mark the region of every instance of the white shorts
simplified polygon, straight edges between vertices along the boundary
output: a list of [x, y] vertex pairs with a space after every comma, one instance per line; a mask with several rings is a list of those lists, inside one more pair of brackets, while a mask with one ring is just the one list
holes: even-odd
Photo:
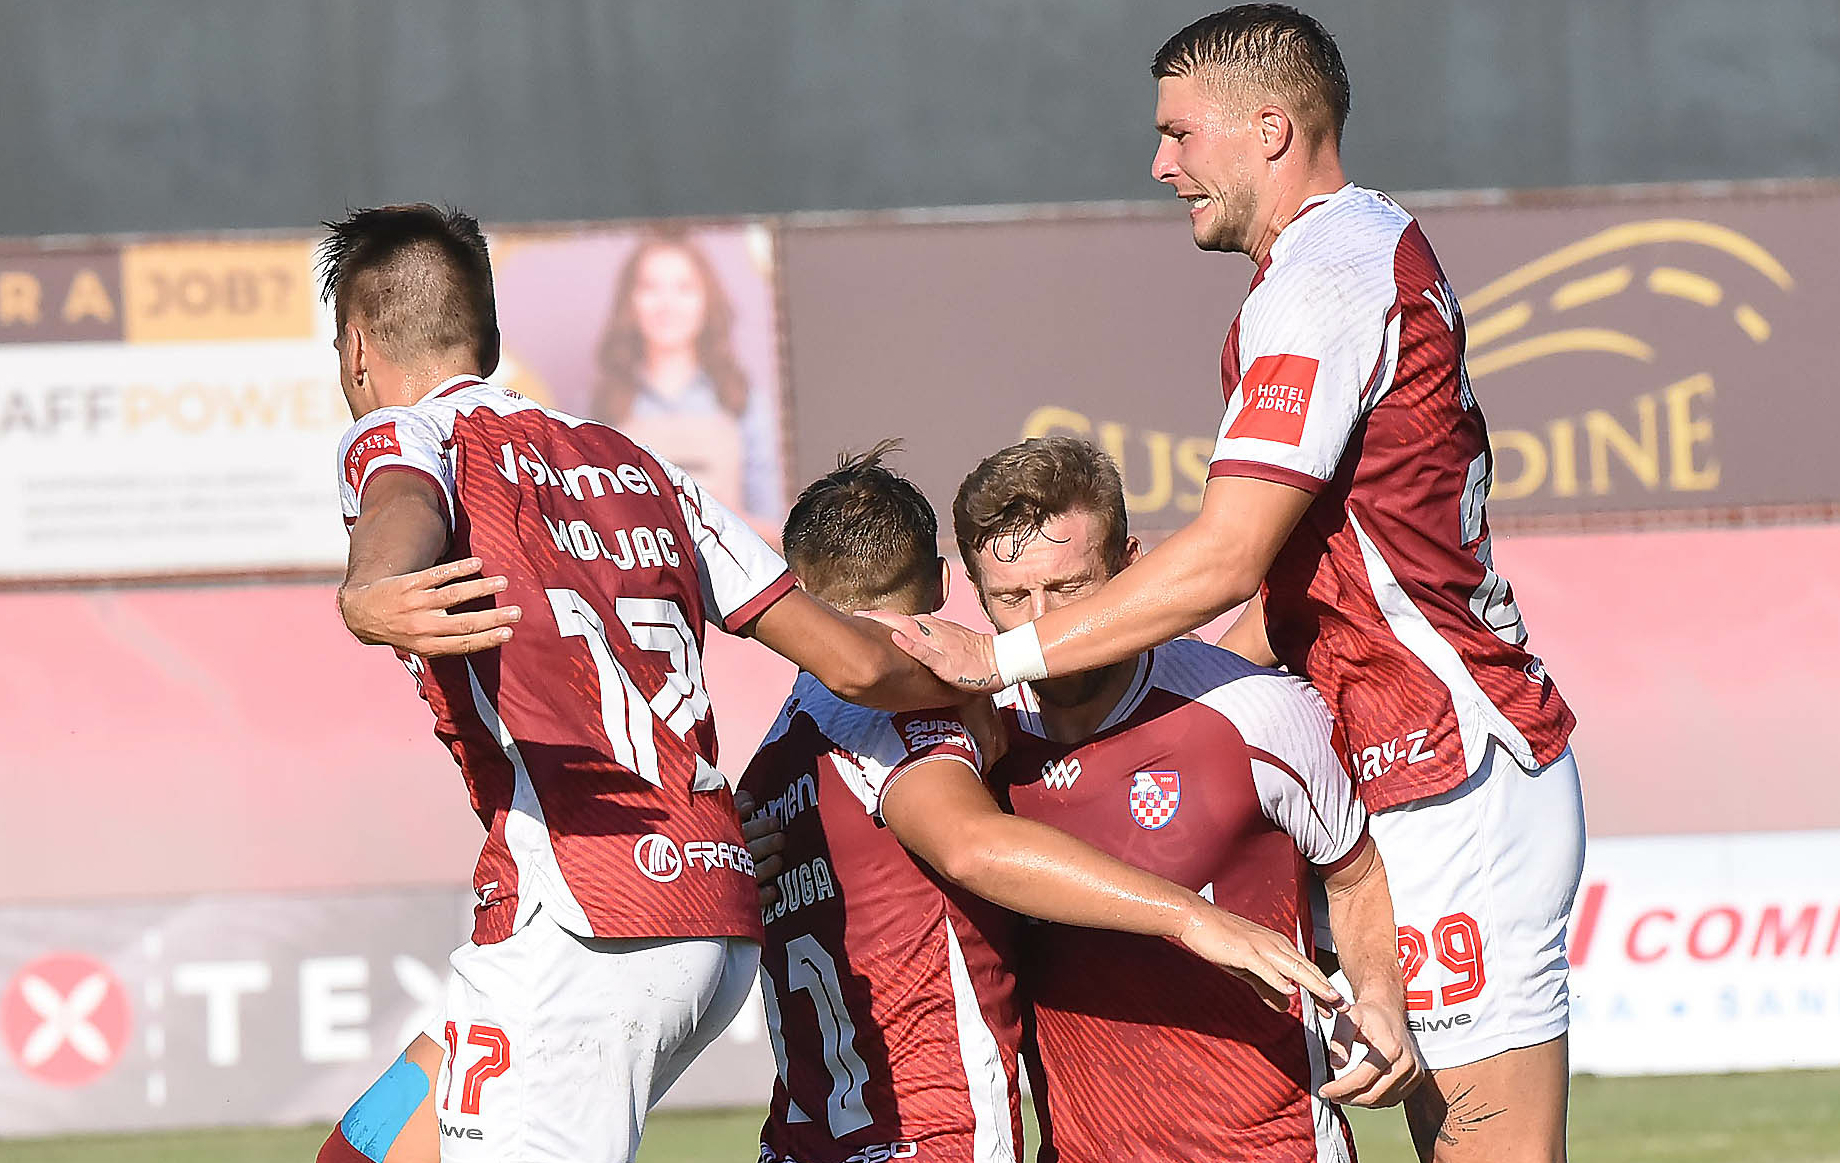
[[485, 945], [466, 944], [452, 954], [443, 1021], [427, 1032], [448, 1050], [434, 1093], [443, 1161], [507, 1163], [627, 1163], [635, 1157], [647, 1112], [698, 1054], [722, 1032], [744, 1003], [756, 978], [760, 947], [743, 938], [596, 939], [574, 936], [540, 911], [506, 941]]
[[1443, 1069], [1472, 1063], [1512, 1049], [1540, 1044], [1566, 1033], [1569, 1023], [1567, 925], [1582, 874], [1585, 828], [1579, 775], [1570, 749], [1542, 770], [1526, 771], [1500, 745], [1492, 745], [1479, 772], [1444, 794], [1376, 812], [1369, 827], [1386, 866], [1406, 977], [1408, 1022], [1431, 1069]]

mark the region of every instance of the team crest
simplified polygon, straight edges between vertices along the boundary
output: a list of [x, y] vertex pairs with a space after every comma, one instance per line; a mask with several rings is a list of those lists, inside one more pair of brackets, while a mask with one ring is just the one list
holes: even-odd
[[1180, 800], [1180, 783], [1178, 771], [1139, 771], [1134, 773], [1129, 795], [1129, 806], [1132, 817], [1139, 826], [1148, 830], [1158, 830], [1170, 823], [1178, 809]]

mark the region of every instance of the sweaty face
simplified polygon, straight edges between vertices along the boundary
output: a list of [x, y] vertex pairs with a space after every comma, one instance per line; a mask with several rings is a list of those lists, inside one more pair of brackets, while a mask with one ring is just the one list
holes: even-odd
[[673, 247], [660, 247], [652, 251], [641, 261], [634, 287], [633, 305], [638, 328], [648, 348], [682, 348], [695, 344], [702, 331], [706, 313], [706, 288], [692, 259], [681, 250]]
[[[1091, 513], [1075, 511], [1052, 518], [1036, 531], [1000, 536], [974, 553], [976, 585], [982, 606], [998, 630], [1009, 630], [1098, 590], [1113, 574], [1105, 555], [1103, 521]], [[1106, 678], [1102, 670], [1032, 684], [1040, 698], [1058, 706], [1072, 706], [1089, 699]]]
[[1156, 111], [1159, 145], [1153, 161], [1153, 176], [1188, 203], [1194, 242], [1203, 250], [1246, 251], [1256, 204], [1254, 176], [1263, 160], [1255, 120], [1248, 114], [1228, 109], [1217, 92], [1193, 75], [1159, 78]]

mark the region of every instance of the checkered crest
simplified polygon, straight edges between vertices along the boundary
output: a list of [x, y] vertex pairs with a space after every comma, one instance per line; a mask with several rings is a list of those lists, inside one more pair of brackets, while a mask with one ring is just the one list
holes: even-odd
[[1140, 826], [1149, 830], [1161, 829], [1173, 819], [1180, 803], [1180, 787], [1179, 772], [1172, 771], [1141, 771], [1134, 773], [1129, 795], [1129, 806], [1133, 820]]

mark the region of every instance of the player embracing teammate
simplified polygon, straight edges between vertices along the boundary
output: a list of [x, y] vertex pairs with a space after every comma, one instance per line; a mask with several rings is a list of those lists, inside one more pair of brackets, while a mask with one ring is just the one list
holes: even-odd
[[1222, 352], [1223, 420], [1199, 517], [1089, 596], [991, 638], [934, 618], [888, 615], [900, 644], [960, 689], [987, 691], [1117, 664], [1257, 598], [1222, 644], [1309, 677], [1334, 712], [1391, 881], [1408, 1010], [1432, 1077], [1406, 1104], [1420, 1156], [1445, 1161], [1563, 1161], [1568, 1086], [1566, 925], [1582, 868], [1584, 825], [1579, 777], [1568, 744], [1574, 718], [1534, 654], [1510, 585], [1495, 571], [1485, 503], [1493, 470], [1486, 428], [1465, 374], [1463, 313], [1416, 221], [1387, 197], [1347, 182], [1338, 155], [1350, 90], [1338, 49], [1318, 22], [1283, 5], [1241, 5], [1202, 19], [1172, 37], [1156, 55], [1158, 148], [1152, 173], [1186, 203], [1198, 247], [1249, 254], [1257, 272]]
[[363, 641], [395, 645], [434, 715], [436, 733], [457, 761], [486, 836], [472, 879], [477, 902], [472, 940], [454, 954], [442, 1016], [350, 1110], [319, 1154], [322, 1162], [367, 1160], [630, 1160], [651, 1104], [731, 1019], [753, 987], [761, 932], [753, 873], [727, 783], [714, 766], [716, 733], [700, 664], [706, 623], [755, 638], [858, 701], [903, 706], [942, 702], [951, 693], [890, 645], [884, 632], [799, 592], [779, 555], [679, 469], [609, 427], [550, 410], [484, 381], [498, 361], [498, 334], [487, 248], [474, 220], [419, 204], [361, 211], [334, 225], [321, 253], [327, 293], [334, 303], [341, 384], [355, 421], [339, 447], [342, 499], [352, 544], [339, 604], [348, 628]]

